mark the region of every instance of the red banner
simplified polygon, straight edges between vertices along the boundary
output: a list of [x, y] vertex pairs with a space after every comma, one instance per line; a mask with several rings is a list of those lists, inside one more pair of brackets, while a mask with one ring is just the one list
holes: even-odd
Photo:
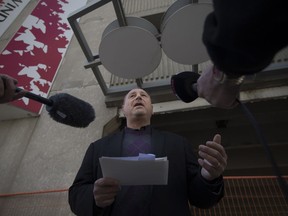
[[[85, 5], [86, 0], [41, 0], [31, 14], [29, 15], [20, 28], [2, 52], [0, 56], [0, 73], [10, 75], [18, 80], [18, 86], [43, 97], [47, 97], [56, 74], [72, 36], [73, 32], [69, 25], [67, 18], [68, 14]], [[36, 102], [24, 97], [21, 99], [10, 104], [35, 113], [40, 113], [42, 106], [39, 102]]]

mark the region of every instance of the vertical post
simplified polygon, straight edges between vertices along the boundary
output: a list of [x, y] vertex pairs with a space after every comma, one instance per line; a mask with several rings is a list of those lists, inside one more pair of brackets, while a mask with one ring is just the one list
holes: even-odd
[[113, 4], [116, 14], [119, 24], [119, 26], [127, 26], [127, 21], [125, 15], [125, 14], [121, 0], [112, 0]]

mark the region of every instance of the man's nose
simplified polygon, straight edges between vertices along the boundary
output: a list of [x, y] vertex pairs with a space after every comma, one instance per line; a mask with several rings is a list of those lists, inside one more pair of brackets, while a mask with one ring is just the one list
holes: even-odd
[[142, 100], [142, 98], [141, 94], [137, 94], [136, 99], [136, 100], [140, 100], [138, 99]]

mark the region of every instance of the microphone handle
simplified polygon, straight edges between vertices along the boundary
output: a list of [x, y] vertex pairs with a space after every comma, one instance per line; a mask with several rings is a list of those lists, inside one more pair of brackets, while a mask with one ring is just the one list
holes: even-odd
[[[48, 106], [52, 106], [53, 105], [53, 101], [48, 99], [35, 94], [30, 92], [26, 92], [25, 90], [25, 95], [23, 96], [33, 100], [37, 101], [44, 104]], [[17, 87], [16, 90], [16, 92], [19, 92], [23, 90], [23, 89]]]

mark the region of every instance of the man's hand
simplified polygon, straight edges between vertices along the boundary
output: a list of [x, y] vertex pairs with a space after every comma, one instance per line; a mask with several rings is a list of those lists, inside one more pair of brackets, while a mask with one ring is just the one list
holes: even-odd
[[110, 178], [101, 178], [97, 180], [96, 180], [94, 184], [94, 188], [93, 191], [95, 202], [97, 206], [103, 208], [111, 205], [114, 201], [116, 196], [120, 189], [120, 186], [118, 181], [114, 179]]
[[7, 103], [20, 98], [24, 96], [25, 92], [22, 92], [22, 91], [18, 93], [15, 92], [16, 88], [17, 80], [7, 75], [1, 74], [0, 75], [0, 104], [3, 103]]
[[202, 177], [209, 181], [213, 180], [219, 177], [224, 171], [227, 165], [227, 155], [224, 148], [221, 144], [221, 136], [218, 134], [216, 134], [213, 139], [213, 141], [208, 141], [207, 140], [206, 145], [199, 145], [199, 154], [201, 158], [198, 159], [198, 163], [202, 166], [201, 173]]
[[197, 81], [197, 90], [198, 96], [203, 98], [207, 100], [211, 105], [216, 107], [228, 109], [233, 108], [238, 105], [237, 99], [239, 98], [240, 92], [240, 83], [236, 83], [239, 81], [243, 81], [243, 77], [239, 77], [238, 79], [233, 79], [229, 80], [229, 79], [224, 80], [225, 75], [220, 71], [216, 69], [212, 64], [207, 69], [203, 71], [201, 75]]

